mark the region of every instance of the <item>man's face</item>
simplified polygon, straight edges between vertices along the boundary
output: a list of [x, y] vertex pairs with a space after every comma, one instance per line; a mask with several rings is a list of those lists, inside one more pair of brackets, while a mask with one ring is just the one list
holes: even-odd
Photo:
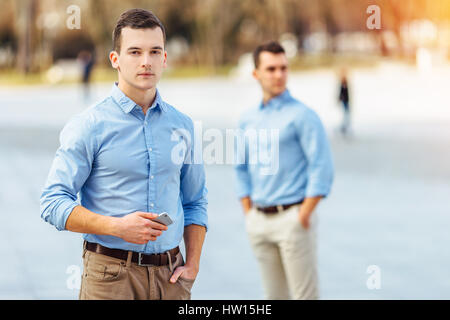
[[259, 67], [254, 70], [253, 75], [259, 82], [264, 92], [271, 97], [277, 96], [278, 95], [285, 91], [286, 87], [288, 70], [288, 62], [286, 57], [284, 53], [279, 53], [275, 54], [267, 51], [262, 51], [259, 56], [260, 60]]
[[162, 31], [159, 27], [142, 29], [133, 29], [129, 27], [124, 27], [121, 32], [121, 41], [120, 52], [113, 51], [109, 54], [112, 66], [119, 71], [119, 81], [124, 81], [129, 85], [140, 90], [147, 90], [155, 87], [161, 77], [163, 70], [166, 66], [167, 59], [167, 55], [164, 48], [164, 40]]

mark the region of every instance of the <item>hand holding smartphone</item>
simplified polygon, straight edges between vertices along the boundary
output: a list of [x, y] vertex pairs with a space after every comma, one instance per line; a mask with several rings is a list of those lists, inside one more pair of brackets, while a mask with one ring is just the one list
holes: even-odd
[[163, 212], [159, 214], [157, 218], [153, 219], [153, 221], [160, 223], [166, 226], [167, 226], [173, 223], [173, 220], [172, 220], [167, 212]]

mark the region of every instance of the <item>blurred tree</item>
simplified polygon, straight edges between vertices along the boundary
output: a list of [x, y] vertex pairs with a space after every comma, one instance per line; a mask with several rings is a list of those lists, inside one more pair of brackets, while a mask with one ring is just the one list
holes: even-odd
[[[120, 14], [130, 8], [142, 8], [151, 10], [159, 17], [166, 27], [167, 39], [181, 38], [187, 41], [189, 48], [180, 60], [185, 63], [214, 67], [236, 62], [243, 53], [252, 51], [256, 45], [264, 41], [278, 39], [285, 33], [293, 33], [298, 39], [298, 44], [301, 48], [305, 38], [313, 32], [325, 33], [330, 40], [342, 32], [368, 32], [366, 25], [367, 14], [366, 9], [372, 3], [381, 7], [382, 31], [371, 31], [373, 37], [378, 37], [382, 53], [384, 48], [382, 30], [393, 30], [401, 45], [401, 30], [407, 21], [421, 18], [450, 20], [450, 0], [360, 0], [244, 0], [123, 0], [119, 1], [103, 0], [1, 0], [12, 8], [14, 13], [9, 19], [0, 13], [0, 41], [17, 44], [17, 52], [16, 67], [25, 73], [48, 65], [52, 60], [41, 59], [53, 51], [55, 58], [62, 57], [66, 48], [73, 51], [86, 49], [86, 42], [91, 42], [95, 44], [98, 59], [100, 63], [108, 63], [108, 54], [112, 44], [112, 31]], [[82, 8], [81, 30], [70, 30], [66, 28], [65, 22], [67, 6], [75, 4]], [[61, 43], [64, 39], [71, 43], [65, 48]], [[334, 50], [333, 40], [331, 41], [326, 49]], [[54, 18], [57, 22], [48, 27], [48, 22]]]
[[0, 67], [4, 67], [9, 68], [13, 67], [14, 59], [15, 54], [12, 54], [17, 51], [17, 37], [15, 32], [14, 23], [14, 9], [13, 11], [14, 4], [12, 0], [2, 2], [2, 11], [0, 11], [0, 49], [3, 53], [3, 56], [0, 62], [1, 63]]
[[18, 0], [14, 3], [16, 7], [15, 11], [18, 16], [17, 20], [18, 42], [18, 51], [16, 64], [18, 70], [24, 73], [28, 73], [32, 70], [33, 54], [38, 39], [38, 35], [35, 20], [36, 20], [38, 5], [38, 0]]

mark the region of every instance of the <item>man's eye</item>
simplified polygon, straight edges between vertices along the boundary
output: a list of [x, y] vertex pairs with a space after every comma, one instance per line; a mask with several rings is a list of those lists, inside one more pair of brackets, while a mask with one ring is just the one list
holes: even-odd
[[150, 52], [153, 54], [158, 54], [161, 52], [157, 50], [155, 50]]
[[138, 51], [132, 51], [131, 54], [135, 55], [139, 53]]

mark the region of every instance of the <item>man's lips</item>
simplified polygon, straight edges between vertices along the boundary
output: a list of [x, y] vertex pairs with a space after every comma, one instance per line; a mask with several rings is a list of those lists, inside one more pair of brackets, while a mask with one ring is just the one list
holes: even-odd
[[155, 74], [151, 73], [140, 73], [137, 75], [144, 76], [152, 76]]

